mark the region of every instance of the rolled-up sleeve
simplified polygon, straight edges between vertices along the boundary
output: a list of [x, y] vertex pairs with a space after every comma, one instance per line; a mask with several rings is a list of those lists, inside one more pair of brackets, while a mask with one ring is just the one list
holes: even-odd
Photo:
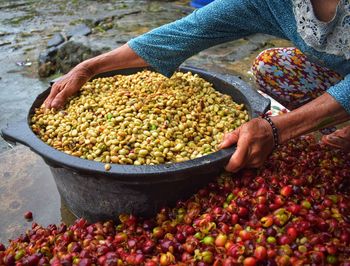
[[327, 92], [341, 105], [342, 105], [345, 110], [350, 114], [350, 74], [347, 74], [344, 79], [338, 83], [328, 89]]
[[171, 76], [178, 66], [188, 58], [197, 53], [203, 50], [218, 44], [238, 39], [257, 32], [277, 35], [282, 37], [283, 33], [277, 25], [271, 21], [272, 15], [269, 16], [270, 10], [263, 0], [257, 7], [257, 1], [243, 0], [216, 0], [210, 4], [193, 12], [189, 15], [177, 21], [162, 26], [133, 39], [128, 42], [129, 47], [155, 69], [166, 76]]

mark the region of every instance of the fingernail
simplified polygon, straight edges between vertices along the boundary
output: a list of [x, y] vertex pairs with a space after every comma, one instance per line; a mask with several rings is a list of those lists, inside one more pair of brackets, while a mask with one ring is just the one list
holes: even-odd
[[329, 137], [328, 135], [328, 140], [334, 142], [338, 142], [339, 138], [332, 135], [330, 135]]
[[232, 173], [233, 172], [229, 167], [225, 167], [225, 169], [227, 172], [231, 172]]
[[58, 108], [60, 106], [60, 102], [56, 100], [54, 100], [53, 102], [52, 100], [51, 107], [54, 108]]
[[335, 145], [339, 145], [339, 146], [343, 144], [343, 142], [339, 137], [335, 136], [328, 136], [328, 138], [329, 142], [335, 144]]

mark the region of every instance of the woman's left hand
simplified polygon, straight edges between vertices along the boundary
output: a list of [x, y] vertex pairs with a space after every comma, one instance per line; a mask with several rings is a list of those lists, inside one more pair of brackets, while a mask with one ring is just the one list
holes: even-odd
[[237, 144], [237, 148], [230, 160], [225, 169], [230, 172], [236, 172], [243, 168], [256, 168], [261, 166], [272, 151], [274, 146], [273, 134], [272, 129], [268, 122], [261, 118], [255, 118], [244, 124], [235, 130], [229, 133], [225, 134], [224, 138], [222, 142], [219, 146], [219, 148], [226, 148], [234, 144]]

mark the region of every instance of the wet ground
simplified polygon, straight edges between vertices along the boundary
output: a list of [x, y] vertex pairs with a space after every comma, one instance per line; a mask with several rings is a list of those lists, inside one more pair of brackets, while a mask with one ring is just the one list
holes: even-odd
[[[29, 107], [37, 95], [47, 88], [50, 80], [60, 75], [60, 73], [45, 79], [40, 79], [38, 75], [38, 55], [46, 48], [48, 40], [57, 32], [63, 32], [73, 25], [84, 23], [91, 27], [92, 32], [87, 38], [93, 45], [113, 48], [121, 45], [131, 38], [158, 26], [184, 16], [193, 10], [186, 1], [87, 1], [78, 0], [70, 1], [37, 1], [33, 0], [19, 1], [0, 1], [0, 129], [6, 127], [7, 124], [25, 119]], [[30, 227], [31, 223], [23, 219], [23, 213], [27, 210], [33, 211], [35, 221], [45, 225], [62, 221], [69, 222], [74, 219], [61, 201], [50, 171], [41, 158], [22, 145], [12, 148], [0, 138], [0, 242], [6, 243], [7, 239], [13, 238]], [[289, 42], [264, 35], [256, 35], [251, 37], [211, 48], [189, 59], [186, 64], [220, 72], [236, 74], [253, 85], [249, 72], [251, 62], [259, 52], [268, 47], [277, 46], [288, 46]], [[96, 25], [95, 20], [101, 20], [107, 23]]]

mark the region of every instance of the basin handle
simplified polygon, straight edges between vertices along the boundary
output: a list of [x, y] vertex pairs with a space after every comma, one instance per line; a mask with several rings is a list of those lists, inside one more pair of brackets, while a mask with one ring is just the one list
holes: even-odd
[[[18, 122], [8, 123], [6, 128], [1, 129], [1, 135], [5, 141], [11, 144], [21, 143], [22, 144], [28, 147], [32, 150], [36, 147], [35, 140], [37, 140], [37, 138], [28, 126], [27, 121], [22, 121]], [[62, 168], [56, 164], [55, 163], [55, 162], [47, 158], [47, 156], [43, 155], [35, 150], [44, 160], [50, 167], [58, 168]]]
[[14, 144], [16, 143], [20, 143], [26, 146], [30, 147], [32, 142], [33, 137], [35, 137], [34, 134], [29, 128], [27, 121], [22, 121], [18, 122], [15, 122], [7, 124], [6, 128], [1, 129], [1, 135], [6, 142]]

